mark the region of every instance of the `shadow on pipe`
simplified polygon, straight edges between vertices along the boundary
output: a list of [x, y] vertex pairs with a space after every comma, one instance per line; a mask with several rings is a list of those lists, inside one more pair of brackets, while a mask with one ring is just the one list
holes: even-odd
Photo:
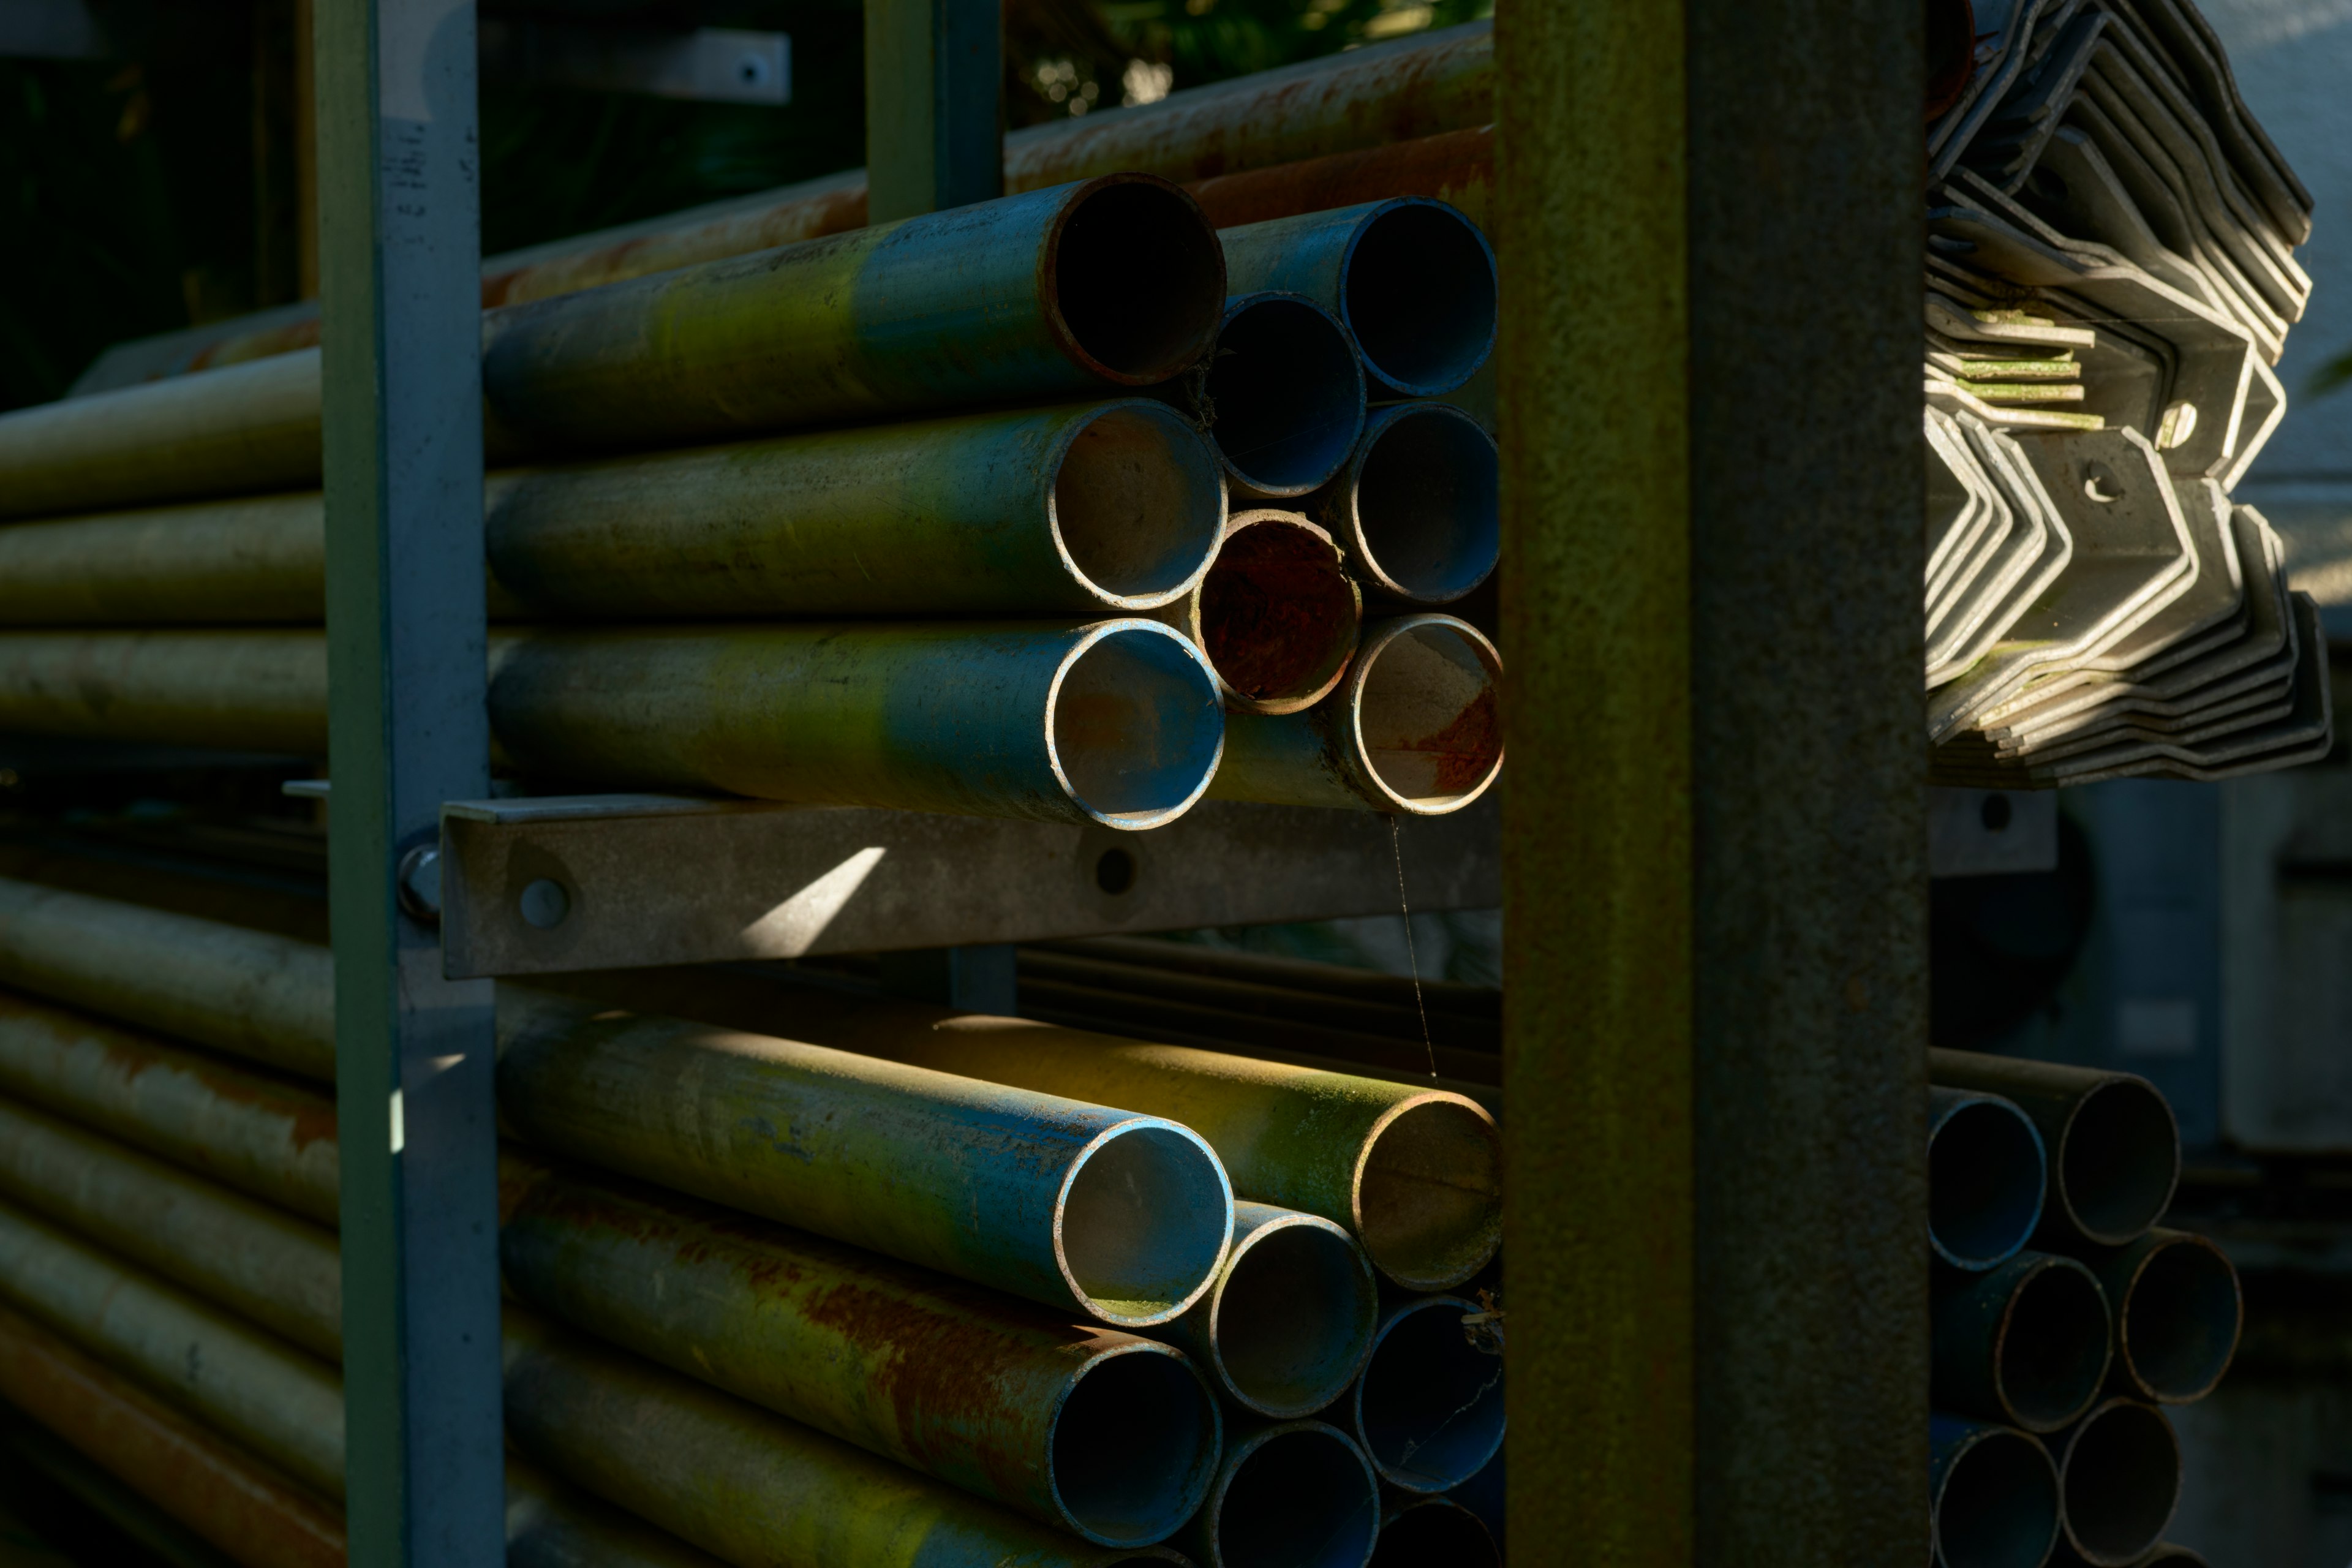
[[2112, 1340], [2107, 1300], [2091, 1271], [2072, 1258], [2027, 1252], [1982, 1275], [1949, 1275], [1941, 1279], [1934, 1309], [1933, 1397], [1936, 1407], [2042, 1433], [2057, 1431], [2080, 1418], [2097, 1399], [2109, 1368]]
[[2242, 1300], [2235, 1269], [2219, 1247], [2204, 1237], [2158, 1228], [2117, 1252], [2090, 1259], [2115, 1306], [2117, 1329], [2117, 1355], [2113, 1380], [2118, 1393], [2167, 1404], [2190, 1403], [2208, 1395], [2228, 1370], [2242, 1328]]
[[1311, 706], [1337, 688], [1357, 647], [1361, 625], [1361, 595], [1346, 570], [1344, 556], [1326, 531], [1296, 512], [1261, 508], [1232, 517], [1214, 559], [1192, 591], [1171, 605], [1161, 617], [1189, 637], [1208, 658], [1228, 709], [1260, 714], [1287, 714]]
[[1354, 349], [1339, 320], [1322, 306], [1296, 294], [1258, 292], [1230, 299], [1212, 355], [1174, 387], [1180, 399], [1190, 403], [1214, 444], [1235, 494], [1265, 500], [1302, 496], [1327, 483], [1347, 460], [1365, 424], [1364, 378]]
[[1203, 1568], [1365, 1568], [1381, 1528], [1378, 1480], [1353, 1441], [1324, 1422], [1301, 1420], [1245, 1430], [1228, 1441], [1226, 1457], [1202, 1511], [1174, 1542]]
[[1930, 1077], [1936, 1086], [2000, 1095], [2013, 1101], [2033, 1121], [2048, 1153], [2052, 1181], [2037, 1237], [2041, 1245], [2086, 1242], [2111, 1247], [2127, 1244], [2157, 1221], [2168, 1205], [2179, 1174], [2179, 1138], [2170, 1107], [2154, 1086], [2137, 1076], [1940, 1048], [1930, 1051]]
[[1958, 1269], [1990, 1269], [2016, 1253], [2033, 1234], [2041, 1218], [2046, 1187], [2046, 1160], [2042, 1142], [2031, 1120], [2012, 1103], [1995, 1096], [1933, 1088], [1929, 1103], [1929, 1238], [1936, 1256]]
[[1358, 1436], [1383, 1480], [1407, 1492], [1428, 1494], [1447, 1491], [1477, 1473], [1499, 1452], [1505, 1431], [1504, 1362], [1475, 1346], [1462, 1320], [1479, 1307], [1457, 1296], [1409, 1299], [1391, 1308], [1376, 1335], [1371, 1355], [1356, 1387], [1352, 1413]]
[[1383, 1522], [1369, 1568], [1502, 1568], [1503, 1557], [1494, 1537], [1474, 1510], [1447, 1498], [1427, 1498], [1408, 1502], [1391, 1512]]
[[1161, 1333], [1192, 1353], [1231, 1398], [1258, 1415], [1276, 1419], [1297, 1418], [1322, 1409], [1340, 1397], [1368, 1359], [1380, 1312], [1376, 1280], [1360, 1249], [1343, 1228], [1326, 1219], [1257, 1203], [1234, 1204], [1234, 1237], [1223, 1268], [1207, 1297]]
[[1499, 557], [1499, 452], [1495, 439], [1471, 415], [1449, 404], [1417, 403], [1375, 410], [1344, 471], [1309, 507], [1342, 545], [1372, 595], [1423, 606], [1450, 603], [1471, 594], [1490, 577]]
[[1507, 1447], [1498, 1448], [1493, 1460], [1447, 1495], [1451, 1500], [1476, 1514], [1487, 1529], [1498, 1552], [1507, 1550]]
[[2042, 1568], [2059, 1535], [2061, 1509], [2059, 1476], [2045, 1447], [2033, 1437], [1997, 1426], [1937, 1415], [1931, 1418], [1931, 1507], [1937, 1568]]
[[2163, 1414], [2154, 1406], [2118, 1398], [2099, 1405], [2059, 1442], [2059, 1460], [2063, 1526], [2069, 1545], [2094, 1568], [2126, 1568], [2159, 1542], [2177, 1508], [2181, 1479], [2180, 1451], [2175, 1434]]

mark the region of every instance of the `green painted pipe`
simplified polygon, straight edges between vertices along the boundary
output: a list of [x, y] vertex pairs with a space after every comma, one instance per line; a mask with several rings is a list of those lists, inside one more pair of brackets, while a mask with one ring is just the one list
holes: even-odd
[[506, 1459], [506, 1568], [720, 1568], [719, 1561], [667, 1533], [558, 1481], [510, 1451]]

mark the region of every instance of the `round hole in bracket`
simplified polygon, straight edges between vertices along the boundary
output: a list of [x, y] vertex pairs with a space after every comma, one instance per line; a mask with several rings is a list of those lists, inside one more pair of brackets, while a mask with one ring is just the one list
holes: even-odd
[[519, 912], [527, 923], [540, 930], [550, 930], [561, 924], [569, 915], [572, 900], [568, 890], [562, 883], [551, 879], [541, 878], [532, 881], [524, 888], [519, 899]]
[[2005, 794], [1988, 793], [1981, 801], [1979, 816], [1982, 826], [1988, 832], [1998, 833], [2005, 831], [2012, 818], [2012, 805]]
[[1125, 849], [1114, 847], [1104, 851], [1097, 859], [1094, 874], [1097, 886], [1105, 893], [1116, 896], [1128, 892], [1135, 882], [1138, 868], [1133, 856]]
[[2084, 464], [2083, 490], [2087, 498], [2102, 504], [2111, 504], [2122, 498], [2123, 490], [2121, 484], [2111, 469], [2103, 463], [2094, 461]]

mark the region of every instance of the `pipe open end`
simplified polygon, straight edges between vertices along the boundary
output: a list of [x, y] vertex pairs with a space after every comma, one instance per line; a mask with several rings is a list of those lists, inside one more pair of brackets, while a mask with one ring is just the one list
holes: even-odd
[[1131, 618], [1098, 625], [1073, 649], [1057, 673], [1046, 716], [1050, 762], [1073, 801], [1088, 816], [1111, 827], [1136, 830], [1161, 826], [1187, 811], [1206, 788], [1223, 750], [1223, 720], [1216, 681], [1204, 658], [1180, 633], [1155, 622]]
[[1321, 1409], [1340, 1397], [1369, 1355], [1379, 1310], [1377, 1289], [1360, 1251], [1345, 1231], [1327, 1220], [1300, 1214], [1258, 1227], [1238, 1239], [1210, 1309], [1214, 1353], [1226, 1390], [1249, 1409], [1276, 1419], [1291, 1418]]
[[1475, 628], [1449, 616], [1415, 616], [1385, 622], [1367, 636], [1355, 661], [1357, 743], [1363, 770], [1391, 809], [1412, 815], [1441, 815], [1466, 807], [1486, 792], [1498, 774], [1504, 755], [1499, 698], [1500, 658], [1493, 644]]
[[1108, 608], [1155, 609], [1180, 597], [1197, 582], [1219, 549], [1225, 510], [1222, 471], [1211, 445], [1181, 415], [1161, 403], [1137, 400], [1107, 405], [1077, 426], [1066, 441], [1055, 472], [1048, 510], [1058, 549], [1081, 583]]
[[1381, 1517], [1378, 1483], [1358, 1449], [1338, 1430], [1320, 1422], [1300, 1422], [1266, 1430], [1244, 1440], [1231, 1459], [1205, 1521], [1210, 1568], [1361, 1568], [1372, 1550]]
[[1401, 1103], [1377, 1129], [1359, 1160], [1355, 1200], [1355, 1232], [1374, 1268], [1404, 1289], [1423, 1291], [1450, 1289], [1473, 1278], [1493, 1257], [1501, 1241], [1501, 1139], [1494, 1119], [1474, 1102], [1455, 1093], [1435, 1092]]
[[1295, 513], [1261, 510], [1234, 517], [1201, 587], [1198, 624], [1202, 646], [1233, 706], [1261, 714], [1286, 714], [1309, 707], [1338, 686], [1357, 647], [1361, 617], [1361, 597], [1328, 533]]
[[1180, 1353], [1147, 1342], [1097, 1358], [1081, 1370], [1055, 1415], [1051, 1442], [1049, 1486], [1067, 1527], [1100, 1545], [1140, 1546], [1164, 1540], [1200, 1508], [1214, 1479], [1220, 1454], [1221, 1423], [1214, 1396]]
[[1412, 1504], [1392, 1515], [1383, 1525], [1369, 1568], [1501, 1568], [1502, 1557], [1486, 1526], [1471, 1510], [1445, 1499], [1431, 1499]]
[[1470, 595], [1493, 573], [1499, 557], [1499, 453], [1495, 440], [1473, 416], [1449, 405], [1423, 404], [1381, 410], [1372, 417], [1360, 453], [1326, 514], [1344, 531], [1370, 587], [1388, 595], [1415, 604], [1442, 605]]
[[2059, 1529], [2060, 1482], [2046, 1451], [2032, 1438], [2000, 1429], [1987, 1429], [1947, 1467], [1934, 1500], [1934, 1524], [1938, 1568], [2040, 1568], [2049, 1555]]
[[2238, 1278], [2227, 1257], [2206, 1238], [2184, 1234], [2164, 1237], [2147, 1253], [2119, 1307], [2121, 1354], [2130, 1380], [2146, 1394], [2162, 1403], [2188, 1403], [2203, 1397], [2218, 1384], [2232, 1359], [2242, 1329], [2242, 1305]]
[[1368, 374], [1401, 396], [1431, 398], [1455, 390], [1481, 368], [1495, 345], [1498, 316], [1498, 274], [1492, 250], [1475, 224], [1454, 206], [1423, 198], [1402, 198], [1376, 214], [1359, 229], [1349, 257], [1343, 283], [1344, 314], [1361, 351]]
[[1356, 1386], [1353, 1412], [1359, 1437], [1382, 1479], [1406, 1492], [1442, 1493], [1468, 1479], [1494, 1458], [1505, 1437], [1504, 1360], [1474, 1345], [1463, 1318], [1480, 1309], [1459, 1297], [1435, 1296], [1412, 1300], [1393, 1309], [1377, 1333], [1371, 1355]]
[[2078, 1419], [2096, 1400], [2110, 1362], [2110, 1319], [2105, 1295], [2087, 1268], [2072, 1259], [2046, 1258], [2019, 1283], [2007, 1304], [1994, 1368], [1998, 1398], [2015, 1424], [2032, 1432], [2053, 1432]]
[[1938, 1089], [1936, 1103], [1940, 1113], [1929, 1131], [1930, 1237], [1935, 1252], [1947, 1262], [1963, 1269], [1990, 1268], [2018, 1251], [2032, 1236], [2041, 1218], [2046, 1184], [2043, 1144], [2030, 1119], [2011, 1102], [1997, 1098]]
[[1364, 426], [1365, 388], [1355, 351], [1338, 319], [1301, 295], [1263, 293], [1238, 298], [1229, 306], [1202, 390], [1202, 416], [1236, 482], [1263, 496], [1301, 496], [1327, 483], [1346, 462]]
[[1065, 208], [1048, 258], [1053, 304], [1070, 344], [1088, 368], [1116, 383], [1140, 386], [1163, 382], [1182, 373], [1211, 349], [1224, 308], [1225, 279], [1222, 247], [1198, 205], [1177, 186], [1153, 176], [1124, 174], [1091, 181]]
[[1164, 1322], [1181, 1314], [1210, 1289], [1232, 1236], [1232, 1194], [1223, 1165], [1199, 1135], [1172, 1122], [1139, 1118], [1116, 1126], [1087, 1147], [1066, 1179], [1055, 1215], [1055, 1243], [1061, 1268], [1080, 1306], [1097, 1319], [1124, 1328]]
[[2171, 1200], [2179, 1173], [2179, 1145], [2176, 1121], [2164, 1097], [2142, 1079], [2118, 1076], [2089, 1090], [2078, 1103], [2063, 1136], [2056, 1162], [2056, 1194], [2075, 1226], [2088, 1240], [2118, 1247], [2134, 1239], [2163, 1215]]
[[2155, 1407], [2116, 1399], [2098, 1407], [2076, 1428], [2061, 1462], [2063, 1525], [2070, 1542], [2084, 1559], [2100, 1568], [2121, 1568], [2137, 1561], [2160, 1540], [2177, 1508], [2180, 1480], [2180, 1453], [2168, 1421]]

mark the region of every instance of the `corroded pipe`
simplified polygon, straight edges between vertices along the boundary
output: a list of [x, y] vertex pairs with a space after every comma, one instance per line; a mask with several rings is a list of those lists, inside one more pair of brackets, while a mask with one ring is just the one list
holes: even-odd
[[1433, 1296], [1404, 1299], [1389, 1308], [1376, 1334], [1371, 1354], [1353, 1393], [1351, 1413], [1355, 1434], [1384, 1482], [1407, 1492], [1430, 1495], [1448, 1490], [1475, 1475], [1499, 1453], [1505, 1434], [1503, 1357], [1472, 1340], [1464, 1319], [1481, 1309], [1458, 1296]]
[[1930, 1052], [1930, 1079], [1939, 1087], [2000, 1095], [2015, 1102], [2035, 1123], [2049, 1156], [2050, 1189], [2037, 1238], [2038, 1245], [2125, 1245], [2148, 1228], [2168, 1208], [2179, 1173], [2178, 1125], [2165, 1099], [2147, 1079], [2132, 1075], [1937, 1047]]
[[1985, 1274], [1956, 1275], [1940, 1280], [1934, 1305], [1932, 1396], [1937, 1407], [2040, 1433], [2054, 1432], [2080, 1418], [2096, 1401], [2108, 1370], [2112, 1343], [2107, 1298], [2090, 1271], [2071, 1258], [2023, 1252]]
[[2157, 1228], [2120, 1249], [2090, 1253], [2086, 1259], [2104, 1285], [2113, 1310], [2117, 1344], [2112, 1381], [2118, 1393], [2163, 1404], [2188, 1404], [2209, 1394], [2228, 1369], [2242, 1329], [2242, 1300], [2236, 1271], [2224, 1253], [2206, 1237]]
[[1193, 414], [1215, 444], [1230, 489], [1236, 497], [1272, 500], [1307, 495], [1328, 482], [1349, 458], [1366, 421], [1366, 389], [1358, 354], [1338, 318], [1322, 306], [1298, 294], [1258, 291], [1229, 300], [1211, 355], [1161, 394]]
[[1999, 1097], [1946, 1089], [1931, 1089], [1928, 1108], [1929, 1238], [1935, 1257], [1958, 1269], [1985, 1269], [2000, 1264], [2021, 1248], [2039, 1225], [2047, 1184], [2043, 1146], [2033, 1123], [2014, 1104]]
[[1356, 1444], [1337, 1428], [1320, 1421], [1297, 1420], [1276, 1424], [1237, 1424], [1208, 1499], [1176, 1541], [1202, 1568], [1360, 1568], [1369, 1562], [1380, 1530], [1381, 1510], [1378, 1481]]
[[1236, 713], [1227, 716], [1224, 758], [1207, 792], [1212, 798], [1430, 816], [1456, 812], [1478, 799], [1500, 773], [1503, 753], [1499, 705], [1500, 655], [1486, 637], [1452, 616], [1416, 615], [1367, 623], [1357, 653], [1339, 687], [1314, 708], [1281, 716]]
[[1485, 363], [1496, 342], [1498, 290], [1495, 256], [1477, 225], [1444, 203], [1420, 197], [1402, 197], [1220, 230], [1234, 292], [1279, 290], [1305, 295], [1337, 314], [1361, 352], [1365, 372], [1385, 395], [1415, 398], [1438, 397], [1461, 386]]
[[1338, 686], [1357, 647], [1361, 623], [1361, 594], [1345, 569], [1345, 557], [1324, 530], [1297, 512], [1260, 508], [1233, 515], [1208, 571], [1190, 591], [1161, 611], [1160, 617], [1183, 633], [1207, 657], [1227, 710], [1276, 715], [1310, 707]]
[[1463, 599], [1488, 581], [1499, 557], [1499, 450], [1493, 436], [1472, 415], [1449, 403], [1412, 403], [1380, 408], [1370, 416], [1346, 468], [1323, 492], [1304, 504], [1344, 548], [1370, 594], [1402, 604], [1433, 606]]
[[1483, 125], [1197, 181], [1187, 186], [1214, 226], [1221, 229], [1406, 196], [1422, 196], [1447, 203], [1484, 229], [1487, 224], [1493, 188], [1495, 127]]
[[1937, 1415], [1930, 1420], [1932, 1531], [1937, 1568], [2041, 1568], [2060, 1534], [2060, 1478], [2048, 1451], [2033, 1437], [2000, 1426]]
[[716, 1029], [669, 1018], [604, 1011], [588, 1003], [507, 986], [500, 995], [499, 1089], [502, 1118], [531, 1144], [1122, 1327], [1153, 1324], [1178, 1316], [1208, 1289], [1232, 1234], [1231, 1187], [1209, 1144], [1176, 1121], [775, 1038]]
[[2156, 1406], [2118, 1398], [2099, 1405], [2053, 1445], [2057, 1447], [2063, 1524], [2067, 1544], [2094, 1568], [2125, 1568], [2159, 1542], [2178, 1507], [2182, 1464], [2178, 1440], [2166, 1416]]
[[746, 1216], [567, 1173], [512, 1154], [501, 1162], [501, 1256], [508, 1284], [523, 1299], [577, 1327], [797, 1421], [1104, 1545], [1142, 1545], [1166, 1538], [1200, 1506], [1216, 1468], [1220, 1426], [1216, 1403], [1194, 1371], [1166, 1347]]
[[1384, 1518], [1369, 1568], [1502, 1568], [1503, 1558], [1491, 1532], [1475, 1511], [1449, 1498], [1416, 1498], [1391, 1508]]
[[1245, 1201], [1236, 1203], [1234, 1242], [1209, 1293], [1184, 1315], [1156, 1332], [1186, 1350], [1231, 1399], [1261, 1417], [1288, 1419], [1307, 1415], [1335, 1403], [1365, 1365], [1380, 1315], [1377, 1284], [1360, 1249], [1342, 1227], [1321, 1217]]

